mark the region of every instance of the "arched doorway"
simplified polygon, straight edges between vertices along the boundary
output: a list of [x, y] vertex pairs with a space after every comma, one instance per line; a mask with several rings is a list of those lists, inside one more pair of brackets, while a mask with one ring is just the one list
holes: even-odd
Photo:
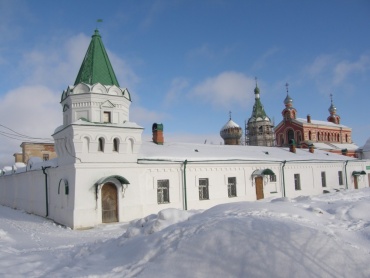
[[258, 176], [256, 177], [255, 178], [256, 195], [257, 200], [262, 199], [264, 198], [263, 185], [263, 178], [262, 176]]
[[117, 187], [112, 183], [108, 182], [103, 185], [101, 190], [102, 210], [102, 221], [103, 223], [107, 223], [118, 222], [118, 208]]

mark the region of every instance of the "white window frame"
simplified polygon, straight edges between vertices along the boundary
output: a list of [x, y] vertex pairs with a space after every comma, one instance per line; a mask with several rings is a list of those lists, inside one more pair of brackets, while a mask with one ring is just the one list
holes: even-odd
[[277, 180], [277, 179], [276, 175], [270, 175], [269, 177], [269, 181], [272, 182], [276, 182]]
[[294, 174], [294, 179], [295, 189], [296, 191], [301, 190], [300, 174]]
[[338, 179], [339, 185], [343, 185], [344, 184], [343, 181], [343, 172], [342, 171], [338, 171]]
[[321, 177], [322, 187], [327, 187], [326, 178], [326, 172], [324, 171], [321, 172]]
[[157, 180], [157, 200], [158, 204], [163, 204], [170, 203], [170, 198], [169, 185], [169, 181], [168, 179], [165, 179], [161, 180]]
[[209, 179], [207, 178], [199, 178], [199, 200], [209, 200]]
[[229, 198], [233, 197], [237, 197], [237, 192], [236, 181], [236, 177], [228, 177], [228, 196]]

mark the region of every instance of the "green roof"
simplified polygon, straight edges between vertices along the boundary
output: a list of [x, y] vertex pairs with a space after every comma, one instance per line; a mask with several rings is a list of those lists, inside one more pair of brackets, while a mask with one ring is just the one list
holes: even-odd
[[76, 79], [74, 85], [76, 85], [83, 82], [84, 83], [92, 85], [96, 83], [100, 83], [103, 85], [115, 85], [118, 87], [120, 87], [107, 54], [100, 35], [98, 30], [95, 30], [94, 35], [93, 35], [89, 46]]
[[256, 118], [261, 117], [259, 118], [263, 118], [267, 117], [267, 115], [261, 102], [259, 96], [259, 89], [256, 84], [256, 87], [254, 91], [256, 96], [255, 99], [255, 103], [253, 107], [252, 116], [252, 117]]

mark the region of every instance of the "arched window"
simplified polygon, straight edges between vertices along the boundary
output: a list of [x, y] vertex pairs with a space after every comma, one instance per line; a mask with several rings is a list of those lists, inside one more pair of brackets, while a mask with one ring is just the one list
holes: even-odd
[[128, 154], [132, 154], [134, 149], [134, 142], [133, 138], [129, 138], [128, 140], [127, 151]]
[[98, 140], [98, 151], [103, 152], [104, 152], [104, 138], [100, 137]]
[[89, 138], [87, 137], [83, 137], [82, 140], [82, 152], [84, 153], [88, 153], [89, 151]]
[[309, 140], [312, 140], [312, 134], [310, 130], [308, 134]]
[[289, 143], [292, 138], [294, 141], [294, 131], [291, 129], [289, 129], [287, 133], [287, 138]]
[[115, 152], [119, 152], [119, 139], [118, 138], [114, 138], [113, 143], [113, 151]]
[[284, 142], [284, 135], [282, 134], [280, 134], [279, 138], [279, 142], [280, 146], [283, 146]]
[[302, 136], [300, 131], [298, 131], [297, 134], [297, 143], [299, 144], [302, 140]]

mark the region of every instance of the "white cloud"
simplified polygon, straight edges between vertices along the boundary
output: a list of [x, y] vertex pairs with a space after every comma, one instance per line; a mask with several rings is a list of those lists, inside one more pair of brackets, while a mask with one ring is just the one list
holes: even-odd
[[276, 54], [279, 50], [279, 48], [275, 47], [271, 47], [273, 48], [268, 49], [261, 57], [257, 59], [257, 61], [253, 64], [252, 69], [257, 70], [262, 68], [265, 67], [266, 63], [268, 59], [269, 58]]
[[370, 69], [370, 55], [362, 55], [359, 59], [352, 62], [347, 60], [341, 61], [336, 64], [334, 68], [334, 74], [333, 83], [337, 85], [342, 83], [343, 82], [348, 78], [350, 74], [358, 72], [362, 73]]
[[131, 106], [130, 109], [130, 121], [138, 124], [146, 129], [151, 128], [152, 124], [155, 123], [159, 123], [163, 122], [165, 118], [169, 118], [167, 114], [156, 111], [149, 110], [146, 108], [139, 106]]
[[311, 65], [308, 66], [305, 71], [309, 74], [310, 77], [315, 77], [319, 75], [328, 70], [328, 68], [330, 68], [334, 62], [334, 58], [333, 55], [321, 55], [317, 57], [316, 57]]
[[140, 78], [138, 76], [127, 62], [122, 59], [117, 55], [107, 50], [109, 58], [119, 83], [121, 87], [128, 88], [130, 92], [135, 86], [137, 84], [140, 82]]
[[164, 101], [164, 105], [167, 106], [172, 105], [177, 102], [181, 101], [181, 97], [184, 93], [184, 89], [185, 89], [189, 86], [189, 82], [187, 79], [179, 77], [180, 78], [176, 78], [171, 82], [171, 86], [165, 97]]
[[350, 87], [351, 83], [349, 79], [352, 74], [366, 74], [370, 69], [370, 54], [364, 54], [358, 57], [353, 59], [343, 58], [343, 55], [338, 53], [339, 54], [329, 54], [321, 55], [315, 58], [313, 62], [304, 69], [304, 74], [306, 78], [306, 74], [307, 75], [316, 82], [321, 90], [326, 92], [330, 91], [339, 86], [344, 87], [342, 86]]
[[208, 44], [205, 43], [199, 47], [191, 50], [188, 54], [187, 56], [192, 59], [196, 59], [203, 58], [209, 59], [209, 60], [215, 57], [214, 51], [211, 50]]
[[209, 78], [199, 84], [192, 89], [190, 93], [190, 97], [195, 98], [194, 101], [200, 100], [208, 103], [215, 107], [230, 109], [234, 106], [245, 107], [254, 99], [253, 91], [255, 86], [255, 82], [254, 78], [249, 77], [241, 73], [235, 72], [223, 72], [217, 76]]
[[[60, 100], [59, 95], [54, 94], [49, 88], [42, 86], [31, 86], [27, 87], [20, 87], [5, 94], [0, 97], [0, 124], [28, 136], [38, 138], [48, 138], [52, 139], [51, 135], [54, 131], [56, 127], [62, 123], [62, 109], [59, 103]], [[22, 141], [27, 141], [27, 139], [21, 140], [16, 140], [1, 136], [2, 143], [0, 147], [1, 158], [0, 163], [3, 167], [3, 163], [9, 164], [14, 162], [13, 154], [20, 151], [19, 146]], [[3, 132], [11, 132], [2, 127], [0, 130]]]
[[90, 38], [83, 34], [79, 34], [69, 38], [62, 44], [60, 44], [60, 40], [53, 41], [51, 40], [49, 45], [36, 45], [33, 50], [24, 53], [23, 58], [20, 62], [20, 68], [24, 76], [24, 84], [36, 85], [41, 84], [55, 88], [63, 88], [74, 83], [77, 74], [89, 44]]

